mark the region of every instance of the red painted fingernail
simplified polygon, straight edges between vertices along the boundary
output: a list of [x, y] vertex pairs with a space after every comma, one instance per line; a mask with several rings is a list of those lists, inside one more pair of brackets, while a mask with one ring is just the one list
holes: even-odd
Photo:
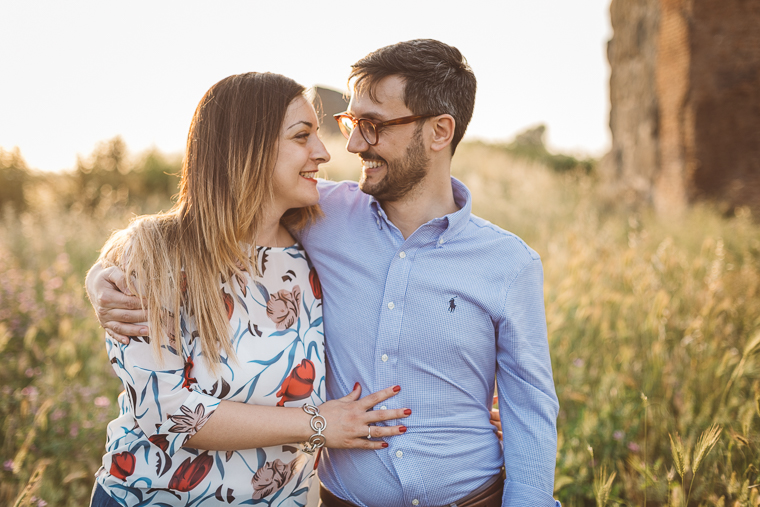
[[405, 433], [407, 431], [407, 427], [405, 426], [400, 426], [399, 429], [400, 433]]
[[401, 387], [397, 385], [398, 386], [393, 387], [393, 391], [395, 392], [399, 392], [401, 389]]
[[384, 442], [383, 441], [382, 446], [383, 448], [387, 448], [389, 445], [388, 443]]
[[356, 382], [353, 389], [354, 390], [358, 389], [360, 387], [360, 383], [358, 382]]
[[405, 416], [406, 414], [407, 416], [412, 414], [412, 410], [410, 409], [405, 409], [404, 412]]

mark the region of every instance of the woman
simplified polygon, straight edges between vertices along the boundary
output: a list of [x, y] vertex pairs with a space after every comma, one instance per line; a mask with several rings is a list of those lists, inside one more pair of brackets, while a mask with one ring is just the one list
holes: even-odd
[[[106, 455], [98, 475], [91, 505], [200, 505], [206, 502], [230, 504], [304, 505], [320, 445], [344, 448], [379, 449], [389, 444], [367, 438], [370, 423], [407, 417], [410, 409], [371, 411], [375, 405], [400, 391], [398, 385], [361, 398], [359, 385], [345, 398], [324, 403], [325, 361], [321, 311], [321, 289], [316, 272], [289, 232], [320, 217], [315, 176], [319, 165], [330, 158], [317, 134], [318, 120], [300, 84], [276, 74], [250, 73], [228, 77], [212, 87], [202, 99], [191, 122], [178, 202], [168, 213], [142, 217], [108, 240], [100, 259], [101, 264], [118, 266], [130, 275], [130, 290], [143, 296], [149, 317], [150, 337], [135, 338], [128, 346], [106, 338], [110, 361], [126, 388], [120, 399], [120, 416], [109, 424]], [[403, 426], [371, 427], [372, 438], [402, 434]]]

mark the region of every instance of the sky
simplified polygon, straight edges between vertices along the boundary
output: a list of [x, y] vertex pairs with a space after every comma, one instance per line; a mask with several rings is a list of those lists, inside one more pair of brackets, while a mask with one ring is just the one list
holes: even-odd
[[609, 0], [482, 0], [284, 1], [131, 0], [127, 2], [68, 0], [9, 0], [0, 9], [4, 21], [0, 36], [0, 147], [7, 150], [18, 147], [30, 168], [53, 171], [74, 168], [77, 156], [87, 156], [98, 143], [120, 134], [133, 154], [152, 147], [168, 153], [182, 153], [190, 120], [200, 98], [211, 85], [228, 75], [251, 71], [270, 71], [284, 74], [307, 86], [318, 84], [345, 90], [350, 64], [382, 46], [417, 38], [434, 38], [459, 48], [479, 79], [475, 110], [466, 138], [505, 142], [524, 129], [542, 123], [548, 125], [547, 140], [551, 150], [580, 155], [600, 156], [608, 150], [609, 70], [605, 54], [610, 37]]

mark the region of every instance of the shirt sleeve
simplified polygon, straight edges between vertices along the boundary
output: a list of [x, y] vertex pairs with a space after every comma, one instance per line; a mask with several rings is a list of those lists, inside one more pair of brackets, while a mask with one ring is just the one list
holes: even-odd
[[556, 420], [559, 406], [554, 387], [548, 344], [543, 295], [543, 272], [540, 259], [532, 259], [507, 286], [504, 308], [498, 330], [497, 353], [497, 379], [500, 415], [502, 421], [504, 458], [506, 477], [502, 502], [503, 507], [532, 505], [550, 507], [560, 504], [552, 498], [557, 447]]
[[186, 443], [189, 438], [202, 428], [216, 409], [221, 400], [215, 397], [202, 392], [191, 376], [192, 362], [185, 363], [181, 356], [172, 348], [164, 348], [161, 363], [155, 356], [151, 345], [146, 337], [132, 338], [127, 346], [108, 339], [108, 351], [112, 365], [125, 387], [127, 399], [127, 409], [133, 412], [137, 425], [153, 444], [161, 448], [171, 456]]

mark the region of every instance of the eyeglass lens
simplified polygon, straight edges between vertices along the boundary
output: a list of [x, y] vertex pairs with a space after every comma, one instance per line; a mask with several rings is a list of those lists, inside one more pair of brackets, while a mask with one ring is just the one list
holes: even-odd
[[371, 121], [364, 119], [356, 120], [348, 116], [340, 116], [339, 126], [342, 133], [346, 138], [349, 138], [357, 123], [358, 123], [361, 134], [364, 139], [368, 144], [373, 145], [377, 142], [377, 132], [375, 126]]
[[377, 141], [377, 133], [375, 125], [371, 121], [361, 119], [363, 120], [359, 120], [359, 127], [361, 131], [362, 135], [369, 145], [374, 145]]

